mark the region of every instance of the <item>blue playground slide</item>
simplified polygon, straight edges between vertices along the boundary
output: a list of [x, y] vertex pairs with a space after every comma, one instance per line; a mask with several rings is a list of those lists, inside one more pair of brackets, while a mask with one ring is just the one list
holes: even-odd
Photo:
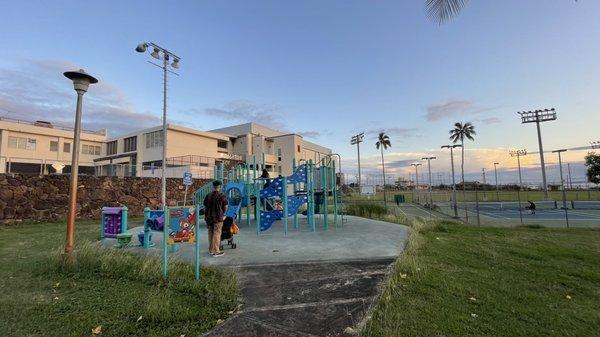
[[[268, 199], [275, 198], [283, 198], [283, 180], [282, 176], [277, 178], [273, 179], [267, 188], [261, 190], [259, 193], [260, 198], [264, 198]], [[260, 231], [266, 231], [271, 227], [275, 220], [281, 219], [284, 215], [282, 210], [274, 210], [270, 211], [260, 211]], [[304, 204], [308, 202], [308, 196], [305, 194], [299, 194], [295, 195], [287, 196], [288, 210], [286, 217], [292, 216], [297, 213], [299, 208]], [[287, 183], [290, 184], [307, 182], [307, 165], [299, 165], [292, 175], [287, 178]]]

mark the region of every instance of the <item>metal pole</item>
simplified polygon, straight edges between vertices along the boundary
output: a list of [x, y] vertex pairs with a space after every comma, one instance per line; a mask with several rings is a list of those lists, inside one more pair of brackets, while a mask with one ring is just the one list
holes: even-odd
[[565, 217], [567, 229], [569, 226], [568, 211], [566, 201], [565, 183], [563, 177], [561, 153], [567, 151], [565, 150], [559, 150], [555, 151], [552, 151], [558, 153], [559, 162], [560, 176], [562, 194], [563, 208], [565, 212]]
[[536, 110], [536, 123], [538, 139], [540, 156], [543, 184], [544, 193], [544, 197], [547, 201], [549, 199], [548, 188], [547, 184], [545, 167], [544, 154], [542, 141], [540, 123], [539, 118], [539, 114]]
[[521, 192], [523, 187], [522, 184], [521, 166], [520, 163], [520, 154], [517, 154], [518, 165], [519, 179], [518, 199], [519, 203], [519, 212], [521, 225], [523, 225], [523, 220], [521, 202], [521, 197], [520, 192]]
[[500, 164], [496, 162], [494, 163], [495, 181], [496, 189], [497, 199], [498, 203], [500, 201], [499, 198], [499, 193], [498, 180], [497, 169], [497, 165]]
[[360, 153], [360, 142], [357, 142], [358, 163], [358, 182], [359, 194], [362, 193], [361, 190], [362, 183], [361, 176], [361, 172]]
[[74, 130], [74, 139], [72, 153], [71, 173], [69, 199], [69, 206], [67, 220], [65, 251], [66, 258], [68, 263], [73, 263], [75, 259], [73, 255], [75, 234], [75, 223], [77, 199], [78, 179], [78, 167], [80, 143], [81, 119], [82, 111], [83, 91], [77, 91], [77, 97], [76, 114]]
[[568, 173], [569, 189], [571, 190], [573, 189], [572, 180], [571, 170], [570, 163], [567, 163], [568, 169]]
[[163, 122], [162, 128], [163, 136], [162, 166], [161, 185], [161, 199], [162, 207], [166, 212], [166, 207], [167, 203], [166, 198], [166, 170], [167, 166], [166, 162], [167, 150], [167, 71], [168, 59], [165, 54], [163, 58]]

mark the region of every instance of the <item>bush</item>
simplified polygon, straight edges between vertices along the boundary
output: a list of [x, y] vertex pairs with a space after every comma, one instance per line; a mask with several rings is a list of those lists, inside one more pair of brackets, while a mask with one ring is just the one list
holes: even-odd
[[384, 217], [387, 213], [386, 208], [381, 205], [374, 203], [353, 203], [347, 205], [346, 210], [347, 214], [357, 216], [371, 218], [380, 218]]

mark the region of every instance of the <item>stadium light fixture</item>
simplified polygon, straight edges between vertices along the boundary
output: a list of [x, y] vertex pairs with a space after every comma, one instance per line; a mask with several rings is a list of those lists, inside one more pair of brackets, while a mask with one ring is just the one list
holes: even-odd
[[357, 145], [358, 165], [358, 182], [359, 192], [360, 194], [361, 182], [361, 174], [360, 153], [360, 143], [363, 142], [364, 135], [364, 131], [360, 133], [351, 137], [351, 145]]
[[[139, 44], [135, 49], [137, 53], [143, 53], [147, 51], [149, 46], [153, 49], [151, 56], [156, 59], [160, 59], [160, 55], [162, 54], [162, 65], [158, 65], [154, 63], [150, 62], [163, 70], [163, 105], [162, 128], [163, 137], [161, 181], [161, 199], [162, 209], [166, 212], [167, 203], [166, 196], [166, 171], [167, 165], [166, 161], [167, 141], [167, 72], [175, 73], [169, 70], [169, 66], [176, 69], [179, 68], [179, 62], [181, 58], [170, 51], [152, 42], [144, 42]], [[166, 279], [167, 271], [167, 264], [163, 262], [163, 275]], [[175, 66], [173, 64], [169, 65], [169, 60], [173, 57]], [[163, 253], [163, 259], [167, 258], [166, 248]], [[198, 272], [196, 272], [196, 276], [198, 279]], [[166, 240], [166, 236], [162, 239]], [[164, 232], [166, 234], [166, 228]]]
[[563, 177], [562, 162], [561, 153], [565, 152], [568, 150], [566, 149], [561, 149], [557, 150], [551, 152], [553, 153], [557, 153], [558, 154], [559, 162], [560, 178], [561, 184], [563, 208], [565, 212], [566, 226], [569, 227], [568, 211], [566, 202], [566, 198], [565, 183]]
[[531, 123], [536, 123], [537, 132], [540, 157], [542, 173], [542, 177], [544, 194], [545, 199], [548, 200], [549, 198], [545, 167], [543, 146], [542, 141], [540, 125], [541, 122], [552, 121], [558, 118], [554, 107], [550, 109], [540, 109], [532, 111], [527, 111], [517, 112], [521, 117], [522, 124]]
[[457, 203], [456, 191], [455, 176], [453, 153], [454, 148], [461, 147], [463, 146], [460, 144], [454, 144], [452, 145], [442, 145], [441, 148], [443, 149], [447, 148], [450, 149], [451, 158], [452, 180], [452, 201], [454, 210], [455, 218], [458, 218]]

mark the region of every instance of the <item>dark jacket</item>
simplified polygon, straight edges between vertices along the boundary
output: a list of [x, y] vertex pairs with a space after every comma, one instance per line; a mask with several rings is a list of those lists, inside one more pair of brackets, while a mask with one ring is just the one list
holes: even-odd
[[224, 193], [216, 191], [213, 191], [204, 198], [203, 204], [205, 208], [204, 216], [207, 226], [211, 226], [218, 222], [222, 222], [226, 208], [228, 204], [228, 200]]

